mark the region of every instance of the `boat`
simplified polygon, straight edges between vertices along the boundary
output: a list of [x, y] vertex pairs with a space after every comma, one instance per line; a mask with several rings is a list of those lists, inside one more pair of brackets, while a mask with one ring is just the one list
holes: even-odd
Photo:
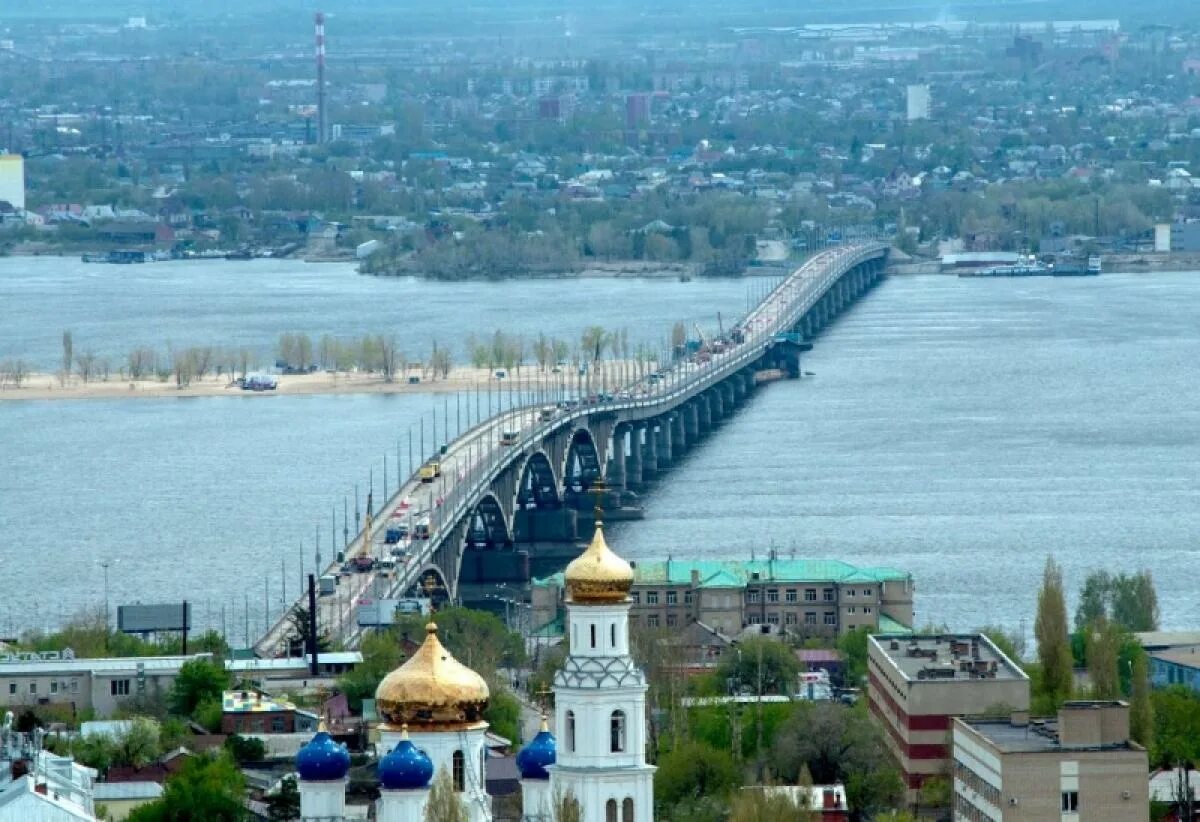
[[1086, 263], [1071, 261], [1055, 264], [1051, 272], [1053, 276], [1095, 276], [1100, 274], [1102, 266], [1101, 257], [1094, 255], [1087, 258]]
[[994, 266], [971, 271], [962, 271], [957, 275], [961, 278], [992, 277], [1011, 277], [1048, 276], [1052, 274], [1052, 269], [1040, 263], [1035, 262], [1010, 265]]

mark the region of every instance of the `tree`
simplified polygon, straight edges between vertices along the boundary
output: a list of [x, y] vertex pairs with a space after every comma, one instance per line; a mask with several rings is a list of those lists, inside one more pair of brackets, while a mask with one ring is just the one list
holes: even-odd
[[63, 356], [62, 361], [63, 365], [60, 377], [61, 382], [65, 385], [70, 373], [74, 359], [73, 352], [73, 336], [71, 331], [65, 330], [62, 335], [62, 352]]
[[581, 335], [581, 347], [592, 363], [597, 362], [601, 357], [605, 347], [608, 343], [608, 333], [600, 326], [593, 325], [586, 328]]
[[125, 731], [116, 738], [112, 764], [133, 766], [139, 768], [149, 764], [158, 757], [160, 750], [160, 729], [157, 722], [144, 718], [136, 718]]
[[283, 778], [281, 782], [279, 791], [266, 797], [267, 812], [269, 822], [291, 822], [300, 817], [300, 796], [295, 777], [290, 775]]
[[21, 359], [7, 360], [0, 364], [0, 387], [10, 382], [16, 388], [20, 388], [29, 375], [29, 370], [25, 361]]
[[755, 786], [740, 790], [736, 794], [730, 807], [729, 822], [809, 822], [818, 818], [808, 807], [807, 801], [794, 799], [790, 792]]
[[1148, 672], [1147, 655], [1140, 647], [1131, 662], [1130, 730], [1131, 738], [1148, 749], [1152, 748], [1154, 724], [1153, 709], [1150, 693], [1150, 685]]
[[378, 335], [376, 344], [379, 355], [379, 361], [385, 382], [393, 382], [399, 366], [403, 363], [403, 355], [399, 350], [395, 335]]
[[1042, 695], [1047, 711], [1055, 711], [1070, 695], [1073, 681], [1072, 668], [1073, 659], [1067, 629], [1067, 620], [1061, 567], [1049, 556], [1044, 569], [1042, 588], [1039, 592], [1035, 630], [1041, 674]]
[[394, 629], [384, 632], [372, 632], [364, 635], [360, 645], [363, 661], [338, 679], [339, 687], [346, 695], [351, 708], [356, 711], [361, 710], [361, 701], [365, 698], [373, 698], [376, 689], [383, 678], [402, 663], [404, 657], [399, 644], [399, 636]]
[[710, 796], [725, 797], [741, 783], [741, 774], [737, 763], [727, 751], [719, 750], [699, 741], [687, 741], [659, 757], [657, 770], [654, 776], [654, 788], [656, 801], [665, 807], [670, 807], [684, 800]]
[[977, 629], [978, 633], [985, 635], [1001, 652], [1016, 664], [1020, 665], [1024, 656], [1025, 643], [1024, 638], [1015, 632], [1009, 631], [997, 625], [988, 625]]
[[1088, 575], [1080, 592], [1080, 602], [1075, 615], [1076, 631], [1083, 631], [1100, 618], [1105, 618], [1129, 632], [1141, 632], [1157, 630], [1159, 613], [1156, 593], [1150, 571], [1143, 571], [1130, 575], [1122, 573], [1113, 576], [1103, 570]]
[[[568, 788], [565, 792], [557, 792], [552, 801], [552, 822], [582, 822], [582, 810], [579, 802]], [[538, 809], [526, 809], [526, 812], [538, 812]]]
[[843, 668], [843, 678], [842, 685], [846, 687], [859, 687], [864, 684], [867, 673], [868, 641], [871, 631], [865, 627], [851, 629], [837, 638], [837, 649], [842, 654]]
[[[287, 617], [289, 625], [287, 632], [287, 640], [289, 648], [289, 654], [293, 656], [300, 656], [311, 652], [311, 628], [310, 613], [306, 605], [301, 600], [289, 612]], [[318, 652], [329, 651], [330, 639], [326, 633], [320, 633], [317, 637]]]
[[1121, 642], [1121, 634], [1115, 625], [1105, 619], [1101, 618], [1088, 628], [1085, 639], [1086, 643], [1087, 662], [1093, 698], [1098, 699], [1116, 699], [1120, 694], [1118, 667], [1118, 654]]
[[446, 347], [439, 347], [434, 340], [432, 351], [429, 360], [428, 366], [435, 379], [439, 377], [443, 379], [447, 378], [452, 368], [453, 358], [452, 352]]
[[137, 808], [126, 818], [131, 822], [232, 822], [244, 822], [248, 817], [244, 804], [244, 778], [228, 755], [215, 755], [206, 753], [187, 758], [179, 771], [167, 780], [163, 795], [160, 799]]
[[1176, 685], [1152, 691], [1151, 697], [1153, 714], [1154, 742], [1151, 752], [1151, 766], [1173, 767], [1182, 763], [1194, 763], [1200, 761], [1200, 696], [1183, 685]]
[[1087, 576], [1081, 589], [1079, 603], [1075, 616], [1075, 625], [1076, 631], [1084, 631], [1098, 620], [1109, 616], [1109, 600], [1112, 582], [1112, 577], [1104, 570], [1091, 573]]
[[[446, 607], [436, 614], [439, 638], [457, 659], [474, 670], [490, 672], [502, 667], [516, 667], [524, 663], [526, 657], [524, 644], [520, 636], [509, 629], [500, 618], [490, 612], [460, 607]], [[427, 617], [405, 615], [399, 617], [391, 630], [394, 640], [404, 634], [419, 640], [424, 637]]]
[[179, 716], [191, 716], [202, 703], [214, 700], [219, 703], [223, 692], [230, 687], [231, 677], [220, 662], [213, 662], [206, 659], [194, 659], [184, 663], [181, 667], [170, 692], [170, 703], [172, 711]]
[[90, 350], [77, 355], [75, 360], [76, 372], [80, 378], [85, 384], [89, 382], [96, 373], [98, 364], [98, 358], [96, 354]]
[[734, 690], [760, 695], [765, 694], [790, 695], [795, 688], [798, 669], [798, 662], [790, 647], [782, 642], [767, 638], [756, 637], [747, 640], [727, 650], [722, 656], [717, 670], [718, 676]]
[[231, 734], [225, 739], [224, 747], [239, 765], [249, 762], [262, 762], [266, 757], [265, 743], [260, 739], [242, 736], [238, 734]]
[[469, 818], [465, 807], [455, 791], [450, 773], [443, 767], [433, 781], [430, 787], [424, 818], [425, 822], [468, 822]]

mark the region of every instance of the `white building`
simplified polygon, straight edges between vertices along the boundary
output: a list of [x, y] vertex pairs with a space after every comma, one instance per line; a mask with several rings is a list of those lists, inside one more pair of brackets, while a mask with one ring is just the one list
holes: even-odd
[[653, 767], [645, 762], [647, 680], [630, 655], [629, 636], [630, 589], [634, 578], [632, 567], [607, 546], [599, 521], [591, 545], [565, 570], [567, 625], [570, 653], [554, 680], [556, 727], [560, 732], [556, 763], [548, 767], [550, 797], [571, 795], [579, 802], [583, 822], [650, 822], [653, 818]]
[[930, 88], [928, 84], [907, 85], [907, 121], [912, 121], [929, 119], [931, 115], [931, 101]]
[[23, 156], [17, 154], [0, 154], [0, 201], [6, 201], [16, 209], [22, 211], [26, 209], [24, 166]]

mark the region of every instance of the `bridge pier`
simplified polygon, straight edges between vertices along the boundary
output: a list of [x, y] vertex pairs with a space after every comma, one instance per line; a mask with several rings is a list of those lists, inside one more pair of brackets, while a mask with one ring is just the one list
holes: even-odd
[[699, 408], [700, 404], [697, 399], [694, 399], [682, 406], [683, 414], [683, 423], [685, 434], [686, 443], [689, 447], [693, 447], [698, 442], [701, 433], [700, 426]]
[[620, 491], [626, 490], [626, 438], [629, 426], [619, 425], [614, 428], [612, 436], [612, 446], [606, 468], [605, 480], [607, 487]]
[[718, 387], [714, 387], [707, 392], [708, 397], [711, 420], [714, 427], [725, 417], [725, 408], [722, 394]]
[[626, 471], [625, 488], [632, 490], [638, 490], [644, 485], [643, 464], [642, 431], [645, 426], [639, 423], [630, 424], [630, 436], [629, 453], [626, 459]]
[[673, 411], [671, 418], [672, 456], [676, 458], [685, 452], [690, 442], [685, 435], [685, 418], [687, 406], [686, 404]]
[[713, 423], [710, 404], [709, 400], [705, 394], [700, 394], [697, 399], [697, 418], [698, 422], [697, 427], [698, 434], [703, 435], [711, 431]]
[[658, 468], [660, 472], [664, 471], [669, 468], [674, 458], [672, 437], [673, 421], [674, 414], [669, 413], [658, 419], [657, 438], [657, 450]]
[[652, 419], [644, 425], [643, 466], [643, 479], [648, 480], [656, 477], [659, 471], [658, 450], [658, 443], [655, 423]]

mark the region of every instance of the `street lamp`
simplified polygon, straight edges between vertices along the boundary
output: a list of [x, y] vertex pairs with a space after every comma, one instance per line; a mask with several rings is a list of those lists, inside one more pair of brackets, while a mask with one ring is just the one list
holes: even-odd
[[119, 563], [119, 559], [106, 559], [98, 562], [103, 569], [104, 599], [104, 625], [106, 637], [108, 633], [110, 625], [109, 576], [108, 572], [110, 566]]

